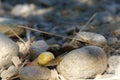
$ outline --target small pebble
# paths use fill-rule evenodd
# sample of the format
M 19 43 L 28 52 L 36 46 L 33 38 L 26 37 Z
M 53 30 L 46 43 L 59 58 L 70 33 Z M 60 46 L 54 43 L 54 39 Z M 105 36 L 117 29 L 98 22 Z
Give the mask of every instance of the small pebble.
M 32 43 L 30 50 L 30 60 L 32 61 L 37 58 L 40 54 L 40 53 L 45 52 L 48 48 L 49 47 L 47 43 L 43 40 L 38 40 L 40 41 L 36 41 Z

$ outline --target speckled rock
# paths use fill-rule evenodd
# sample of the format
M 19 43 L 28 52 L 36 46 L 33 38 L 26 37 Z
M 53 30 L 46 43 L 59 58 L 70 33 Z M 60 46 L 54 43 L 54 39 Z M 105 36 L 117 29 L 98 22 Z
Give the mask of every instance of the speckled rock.
M 12 57 L 17 55 L 18 53 L 18 46 L 14 43 L 16 42 L 14 42 L 9 38 L 5 35 L 1 33 L 0 34 L 0 68 L 4 67 L 2 66 L 8 66 L 11 62 L 12 64 L 11 58 L 12 60 Z
M 74 50 L 70 52 L 63 57 L 63 59 L 57 67 L 58 72 L 62 75 L 67 79 L 69 80 L 70 79 L 74 80 L 77 79 L 83 79 L 92 77 L 96 75 L 96 74 L 100 74 L 104 72 L 106 70 L 107 64 L 107 58 L 106 54 L 102 48 L 95 46 L 87 46 L 77 49 Z

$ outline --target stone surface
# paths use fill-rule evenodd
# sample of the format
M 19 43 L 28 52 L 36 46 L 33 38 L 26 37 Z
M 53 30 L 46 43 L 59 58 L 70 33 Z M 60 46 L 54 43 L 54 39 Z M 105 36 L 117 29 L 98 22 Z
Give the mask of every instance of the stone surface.
M 45 52 L 48 48 L 49 47 L 47 43 L 43 40 L 38 40 L 40 41 L 36 41 L 32 43 L 30 50 L 30 59 L 32 60 L 36 59 L 39 55 L 40 53 Z
M 76 40 L 82 41 L 88 43 L 95 45 L 97 45 L 102 46 L 107 44 L 107 41 L 103 35 L 90 32 L 79 32 L 76 37 Z
M 120 62 L 115 70 L 115 74 L 119 76 L 120 76 Z
M 44 67 L 38 66 L 27 66 L 23 68 L 22 68 L 19 73 L 20 79 L 23 80 L 48 80 L 50 77 L 51 76 L 50 71 L 49 69 Z
M 17 20 L 9 18 L 0 17 L 0 32 L 5 34 L 11 37 L 15 36 L 16 35 L 12 33 L 14 32 L 11 31 L 11 29 L 18 35 L 22 35 L 20 34 L 24 33 L 24 29 L 20 28 L 19 27 L 23 25 L 26 25 L 27 23 L 27 22 L 19 20 Z
M 104 74 L 100 80 L 120 80 L 120 76 L 113 74 Z
M 119 67 L 120 63 L 120 56 L 116 55 L 112 56 L 110 56 L 108 60 L 109 68 L 107 69 L 107 73 L 111 73 L 110 74 L 112 73 L 115 74 L 119 74 L 118 70 L 119 72 L 120 69 Z
M 34 12 L 36 8 L 34 4 L 29 4 L 31 5 L 27 4 L 21 4 L 17 5 L 12 9 L 11 14 L 15 15 L 16 16 L 20 16 L 27 17 L 33 14 L 34 14 Z
M 109 37 L 107 41 L 109 45 L 113 45 L 117 43 L 118 39 L 115 37 Z
M 0 68 L 5 67 L 3 66 L 8 66 L 11 62 L 12 64 L 11 58 L 12 60 L 12 57 L 17 55 L 18 53 L 18 46 L 14 43 L 16 42 L 14 42 L 9 38 L 5 35 L 1 33 L 0 34 Z
M 76 49 L 66 54 L 63 58 L 63 59 L 57 67 L 58 72 L 62 75 L 67 79 L 69 80 L 70 79 L 74 80 L 76 79 L 80 79 L 89 78 L 95 76 L 96 74 L 100 74 L 104 72 L 106 70 L 107 64 L 107 58 L 106 54 L 102 48 L 95 46 L 86 46 L 79 49 Z

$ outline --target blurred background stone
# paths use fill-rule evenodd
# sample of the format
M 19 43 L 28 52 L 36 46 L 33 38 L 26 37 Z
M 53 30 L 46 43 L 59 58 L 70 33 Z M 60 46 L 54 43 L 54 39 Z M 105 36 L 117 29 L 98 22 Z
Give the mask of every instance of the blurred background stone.
M 20 28 L 20 26 L 25 25 L 27 25 L 27 22 L 25 21 L 18 20 L 10 18 L 8 18 L 0 17 L 0 32 L 5 34 L 11 37 L 15 37 L 15 35 L 11 30 L 11 29 L 18 35 L 20 35 L 24 33 L 24 29 L 22 28 Z

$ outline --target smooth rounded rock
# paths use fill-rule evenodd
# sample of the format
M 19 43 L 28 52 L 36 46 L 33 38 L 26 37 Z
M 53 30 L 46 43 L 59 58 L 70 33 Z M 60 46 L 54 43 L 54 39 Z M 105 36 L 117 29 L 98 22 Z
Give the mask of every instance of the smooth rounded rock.
M 23 26 L 21 25 L 27 25 L 27 22 L 25 21 L 20 20 L 11 18 L 0 17 L 0 32 L 5 34 L 9 36 L 10 37 L 17 37 L 15 35 L 11 30 L 11 29 L 18 35 L 20 35 L 24 33 L 26 31 L 22 28 L 19 28 Z
M 8 66 L 11 62 L 12 64 L 11 58 L 12 60 L 12 57 L 17 55 L 18 53 L 18 47 L 15 43 L 14 41 L 13 41 L 5 35 L 1 33 L 0 34 L 0 68 L 5 67 L 3 66 Z
M 103 46 L 107 44 L 107 40 L 106 39 L 103 35 L 90 32 L 79 32 L 76 37 L 76 41 L 77 40 L 88 43 L 99 46 Z
M 87 46 L 77 49 L 74 50 L 66 54 L 63 58 L 63 59 L 57 67 L 57 71 L 67 79 L 69 80 L 70 79 L 74 79 L 72 80 L 78 79 L 82 79 L 94 77 L 95 75 L 103 73 L 106 69 L 107 65 L 107 58 L 106 54 L 102 48 L 95 46 Z
M 48 80 L 50 78 L 51 74 L 49 69 L 44 67 L 38 66 L 27 66 L 23 68 L 22 68 L 19 73 L 20 79 L 23 80 Z

